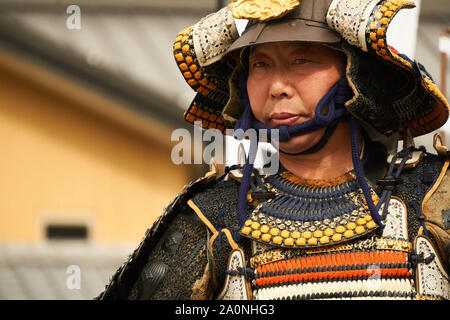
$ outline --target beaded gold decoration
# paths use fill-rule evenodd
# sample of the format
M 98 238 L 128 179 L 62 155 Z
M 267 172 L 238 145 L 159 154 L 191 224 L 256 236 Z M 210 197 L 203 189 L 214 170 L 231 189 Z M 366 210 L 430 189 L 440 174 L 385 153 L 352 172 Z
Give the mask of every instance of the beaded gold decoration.
M 377 227 L 364 200 L 364 196 L 356 181 L 353 173 L 348 173 L 341 179 L 334 178 L 333 181 L 339 183 L 332 185 L 318 180 L 319 185 L 312 185 L 310 180 L 304 185 L 305 181 L 295 180 L 285 172 L 277 175 L 265 177 L 265 184 L 275 197 L 261 203 L 255 208 L 241 230 L 242 235 L 259 242 L 286 248 L 298 248 L 303 249 L 339 245 L 346 241 L 353 240 L 373 232 Z M 376 204 L 379 198 L 372 190 L 372 198 Z M 247 199 L 250 203 L 254 203 L 251 191 Z
M 381 238 L 377 238 L 375 244 L 376 249 L 379 250 L 391 250 L 407 252 L 411 252 L 412 247 L 412 243 L 408 241 L 395 239 Z
M 198 62 L 193 48 L 192 35 L 193 26 L 190 27 L 179 32 L 178 36 L 176 37 L 173 49 L 175 60 L 183 76 L 187 82 L 192 88 L 194 90 L 205 96 L 209 94 L 210 91 L 216 88 L 214 82 L 205 77 Z
M 290 12 L 294 9 L 299 6 L 301 0 L 234 0 L 230 7 L 231 12 L 236 19 L 243 19 L 263 21 L 267 21 L 280 18 Z
M 327 233 L 331 236 L 323 236 L 322 231 L 318 230 L 313 232 L 309 231 L 300 232 L 297 230 L 294 231 L 282 230 L 281 234 L 279 229 L 275 227 L 271 228 L 266 225 L 260 225 L 257 221 L 251 220 L 247 220 L 244 227 L 240 230 L 243 235 L 251 236 L 255 240 L 260 240 L 264 242 L 283 246 L 284 247 L 293 247 L 304 248 L 325 245 L 335 245 L 343 241 L 346 241 L 361 235 L 369 233 L 377 227 L 369 213 L 357 221 L 361 224 L 357 227 L 355 223 L 348 223 L 344 225 L 339 225 L 332 229 L 327 227 Z
M 411 64 L 407 60 L 400 56 L 397 52 L 387 45 L 386 37 L 389 24 L 393 18 L 401 9 L 408 8 L 414 8 L 415 6 L 414 1 L 402 0 L 392 0 L 388 1 L 384 1 L 380 4 L 376 6 L 372 13 L 371 18 L 368 25 L 370 29 L 368 37 L 368 46 L 378 55 L 384 59 L 388 60 L 401 67 L 408 70 L 412 69 Z
M 266 264 L 272 262 L 279 261 L 285 259 L 286 257 L 285 253 L 283 249 L 275 249 L 258 255 L 251 258 L 250 259 L 250 264 L 251 268 L 255 268 L 260 265 Z
M 192 42 L 192 36 L 193 26 L 181 31 L 176 38 L 173 49 L 174 51 L 174 56 L 178 66 L 188 84 L 197 92 L 206 97 L 212 90 L 216 89 L 215 83 L 206 76 L 204 74 L 203 69 L 199 64 L 195 55 Z M 224 133 L 225 133 L 226 128 L 223 117 L 219 110 L 215 110 L 209 107 L 200 99 L 197 96 L 184 115 L 185 120 L 191 123 L 197 121 L 201 122 L 202 128 L 207 129 L 216 129 Z
M 194 102 L 185 113 L 184 117 L 187 122 L 193 123 L 196 121 L 201 121 L 202 128 L 207 129 L 216 129 L 220 131 L 225 134 L 226 128 L 224 124 L 224 120 L 221 114 L 216 111 L 201 104 L 200 102 L 194 101 Z
M 314 254 L 330 252 L 343 251 L 353 250 L 354 246 L 353 244 L 345 243 L 345 244 L 330 246 L 332 247 L 325 247 L 313 248 L 305 250 L 305 253 L 308 254 Z

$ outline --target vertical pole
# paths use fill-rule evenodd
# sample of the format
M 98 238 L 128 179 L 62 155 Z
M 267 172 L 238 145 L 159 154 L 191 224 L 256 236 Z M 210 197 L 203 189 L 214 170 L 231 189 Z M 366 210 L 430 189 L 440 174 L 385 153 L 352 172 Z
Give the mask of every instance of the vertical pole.
M 224 0 L 217 0 L 217 10 L 218 10 L 224 7 Z
M 446 81 L 447 59 L 447 55 L 445 52 L 441 52 L 441 82 L 440 89 L 445 98 L 446 96 L 446 86 L 447 88 Z M 446 131 L 441 129 L 439 133 L 442 139 L 442 144 L 446 146 Z
M 445 51 L 441 51 L 441 91 L 446 98 L 446 88 L 447 88 L 446 84 L 447 64 L 447 54 Z M 448 28 L 444 30 L 441 36 L 442 37 L 448 37 L 450 34 L 450 28 Z
M 447 85 L 447 53 L 445 50 L 441 50 L 441 55 L 440 53 L 441 59 L 441 74 L 440 89 L 445 98 L 446 97 L 447 97 L 446 93 Z M 439 133 L 440 133 L 442 140 L 442 144 L 446 146 L 446 131 L 441 129 Z M 443 30 L 441 37 L 449 37 L 450 35 L 450 27 Z

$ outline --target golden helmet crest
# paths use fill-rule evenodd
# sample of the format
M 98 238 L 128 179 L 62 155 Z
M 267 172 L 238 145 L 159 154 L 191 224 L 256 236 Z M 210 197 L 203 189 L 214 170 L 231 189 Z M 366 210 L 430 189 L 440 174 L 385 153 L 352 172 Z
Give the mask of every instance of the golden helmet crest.
M 301 0 L 234 0 L 230 7 L 230 10 L 234 18 L 239 19 L 243 19 L 263 21 L 268 21 L 282 17 L 300 5 Z

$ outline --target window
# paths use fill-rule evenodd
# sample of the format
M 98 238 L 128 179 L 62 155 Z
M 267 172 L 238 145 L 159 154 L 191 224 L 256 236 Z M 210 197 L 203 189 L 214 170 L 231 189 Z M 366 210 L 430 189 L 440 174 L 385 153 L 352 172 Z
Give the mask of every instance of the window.
M 46 226 L 46 238 L 49 240 L 87 240 L 88 234 L 88 228 L 84 225 L 58 225 L 55 224 Z

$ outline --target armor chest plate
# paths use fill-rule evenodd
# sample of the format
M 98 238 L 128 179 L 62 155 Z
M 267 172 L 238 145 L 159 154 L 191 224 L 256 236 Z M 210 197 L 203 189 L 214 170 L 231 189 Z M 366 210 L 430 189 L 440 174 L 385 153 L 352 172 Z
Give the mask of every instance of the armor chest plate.
M 343 243 L 338 245 L 301 249 L 287 249 L 264 244 L 254 240 L 252 250 L 251 267 L 255 269 L 255 278 L 252 282 L 253 295 L 255 299 L 331 299 L 335 298 L 346 299 L 370 299 L 374 298 L 387 299 L 410 299 L 416 296 L 411 265 L 408 260 L 408 254 L 411 249 L 411 243 L 407 240 L 406 207 L 399 199 L 392 199 L 386 220 L 386 225 L 382 237 L 368 236 Z

